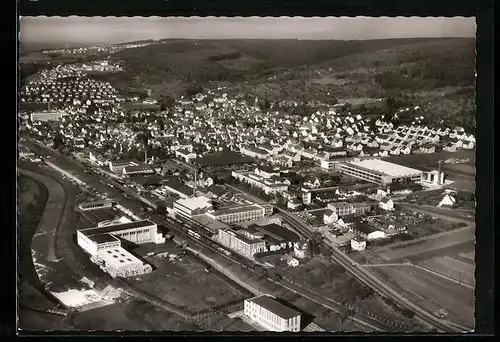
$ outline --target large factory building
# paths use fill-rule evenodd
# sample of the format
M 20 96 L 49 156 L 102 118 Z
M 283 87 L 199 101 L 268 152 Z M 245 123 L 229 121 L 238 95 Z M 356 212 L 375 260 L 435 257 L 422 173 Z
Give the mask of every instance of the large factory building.
M 148 220 L 131 222 L 110 224 L 92 228 L 82 229 L 77 231 L 77 240 L 78 244 L 84 251 L 90 255 L 90 259 L 113 277 L 130 277 L 151 272 L 153 268 L 130 253 L 121 246 L 120 238 L 139 244 L 152 242 L 157 244 L 165 242 L 165 238 L 161 234 L 157 232 L 157 225 Z
M 388 185 L 392 183 L 421 182 L 422 180 L 423 171 L 376 159 L 366 159 L 364 160 L 347 162 L 340 164 L 340 172 L 353 177 L 381 185 Z

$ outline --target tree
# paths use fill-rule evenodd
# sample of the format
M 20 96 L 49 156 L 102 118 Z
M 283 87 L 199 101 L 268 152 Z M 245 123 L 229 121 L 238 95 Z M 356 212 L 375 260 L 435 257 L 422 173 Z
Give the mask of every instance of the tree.
M 54 149 L 58 149 L 62 146 L 64 146 L 64 138 L 60 132 L 57 132 L 54 137 L 53 140 L 53 145 Z

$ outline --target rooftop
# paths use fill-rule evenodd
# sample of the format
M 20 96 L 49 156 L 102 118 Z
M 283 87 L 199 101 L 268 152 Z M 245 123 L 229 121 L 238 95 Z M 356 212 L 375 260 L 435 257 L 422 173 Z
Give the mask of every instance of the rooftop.
M 215 152 L 204 154 L 202 157 L 194 159 L 193 162 L 201 166 L 231 165 L 232 164 L 241 164 L 252 163 L 253 159 L 247 156 L 245 156 L 240 153 L 235 152 L 231 151 L 221 151 L 219 152 Z
M 110 248 L 98 251 L 98 255 L 105 260 L 106 264 L 110 264 L 116 267 L 122 267 L 128 264 L 133 263 L 138 263 L 143 264 L 141 260 L 140 260 L 122 247 L 113 247 L 115 248 Z
M 237 205 L 220 208 L 221 209 L 216 210 L 215 214 L 216 216 L 221 215 L 223 215 L 235 213 L 240 213 L 248 211 L 263 209 L 259 206 L 254 204 L 250 205 L 244 204 L 246 205 Z
M 212 206 L 211 201 L 210 199 L 204 196 L 199 196 L 197 197 L 189 198 L 177 200 L 176 203 L 177 203 L 190 210 L 193 210 L 201 208 L 210 207 Z
M 297 311 L 292 309 L 284 305 L 268 295 L 263 295 L 261 296 L 252 298 L 248 300 L 269 311 L 284 319 L 288 319 L 302 315 Z
M 106 234 L 100 234 L 89 236 L 89 239 L 93 241 L 98 244 L 109 242 L 121 241 L 119 239 L 108 233 L 104 233 Z
M 119 231 L 137 228 L 145 227 L 155 225 L 156 227 L 156 224 L 149 220 L 142 220 L 136 221 L 126 223 L 122 223 L 99 227 L 80 229 L 79 231 L 88 237 L 93 235 L 100 234 L 111 233 Z
M 360 161 L 352 161 L 347 164 L 358 166 L 374 171 L 378 172 L 394 177 L 399 177 L 403 175 L 409 175 L 418 174 L 422 172 L 422 171 L 415 169 L 392 163 L 388 162 L 378 159 L 367 159 Z
M 192 195 L 194 190 L 190 187 L 178 181 L 174 180 L 169 180 L 164 183 L 165 186 L 170 188 L 183 194 L 188 196 Z
M 377 231 L 378 230 L 374 227 L 364 222 L 360 222 L 362 223 L 358 223 L 355 227 L 355 230 L 367 234 Z
M 204 214 L 205 215 L 200 215 L 192 217 L 191 219 L 203 225 L 209 229 L 215 231 L 221 229 L 225 229 L 229 227 L 228 225 L 220 221 L 214 219 L 209 216 Z
M 300 240 L 300 238 L 297 234 L 286 228 L 274 223 L 262 226 L 254 226 L 254 228 L 260 231 L 265 234 L 270 236 L 281 241 L 296 242 Z

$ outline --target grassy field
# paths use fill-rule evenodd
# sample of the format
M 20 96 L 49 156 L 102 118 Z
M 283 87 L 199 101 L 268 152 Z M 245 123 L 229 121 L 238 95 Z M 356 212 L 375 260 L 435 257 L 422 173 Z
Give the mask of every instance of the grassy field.
M 375 271 L 385 280 L 401 290 L 405 296 L 409 298 L 414 302 L 430 312 L 435 312 L 440 309 L 445 309 L 448 313 L 448 319 L 455 322 L 462 324 L 472 329 L 474 325 L 474 290 L 419 269 L 405 266 L 388 266 L 386 267 L 378 267 Z
M 245 296 L 234 288 L 223 282 L 216 274 L 206 272 L 204 266 L 199 263 L 192 257 L 188 255 L 182 255 L 174 261 L 166 258 L 154 272 L 140 277 L 136 284 L 140 288 L 164 300 L 180 307 L 183 307 L 191 311 L 198 309 L 209 309 L 221 305 L 243 300 Z
M 393 307 L 384 303 L 381 297 L 377 296 L 374 292 L 357 281 L 351 276 L 341 267 L 325 260 L 320 258 L 313 258 L 307 264 L 293 268 L 289 273 L 294 282 L 305 285 L 317 292 L 340 302 L 353 304 L 363 311 L 372 313 L 385 318 L 392 322 L 396 323 L 422 331 L 423 327 L 413 320 L 404 317 Z M 337 326 L 332 328 L 332 330 L 341 331 L 347 331 L 352 329 L 344 325 L 349 323 L 340 321 L 337 316 Z M 331 324 L 320 316 L 316 316 L 319 325 L 326 328 L 325 323 L 331 326 Z
M 471 163 L 475 162 L 475 150 L 460 150 L 456 152 L 449 152 L 443 151 L 431 154 L 415 154 L 395 156 L 390 156 L 383 159 L 395 163 L 410 167 L 417 167 L 421 166 L 428 167 L 434 167 L 437 169 L 439 160 L 454 159 L 469 159 Z M 444 162 L 441 166 L 446 167 L 449 165 L 462 165 L 460 164 L 444 164 Z
M 430 269 L 438 273 L 468 285 L 475 286 L 475 268 L 474 263 L 467 260 L 464 260 L 459 257 L 460 256 L 454 255 L 438 257 L 423 261 L 418 264 L 421 266 Z
M 457 253 L 460 251 L 469 251 L 471 246 L 474 246 L 474 229 L 470 228 L 455 232 L 450 235 L 447 235 L 423 241 L 419 241 L 412 245 L 397 246 L 380 252 L 381 257 L 388 261 L 392 261 L 403 260 L 409 258 L 429 258 L 436 254 L 446 254 L 452 249 L 458 249 Z

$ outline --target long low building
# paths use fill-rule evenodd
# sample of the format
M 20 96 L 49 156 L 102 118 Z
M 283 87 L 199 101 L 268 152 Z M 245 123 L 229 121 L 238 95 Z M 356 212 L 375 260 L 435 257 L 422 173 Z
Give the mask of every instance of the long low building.
M 377 159 L 365 159 L 365 160 L 346 162 L 340 164 L 340 172 L 350 176 L 370 182 L 382 185 L 388 185 L 392 183 L 421 182 L 422 180 L 423 171 L 388 162 Z
M 158 231 L 157 225 L 151 221 L 147 220 L 140 220 L 131 222 L 114 224 L 98 227 L 82 229 L 77 231 L 77 237 L 84 236 L 89 236 L 109 233 L 115 236 L 137 244 L 146 243 L 162 243 L 165 241 L 161 234 Z
M 301 313 L 279 302 L 273 297 L 269 295 L 264 295 L 244 300 L 244 314 L 251 319 L 263 327 L 271 331 L 280 332 L 288 331 L 297 332 L 301 330 Z
M 264 218 L 265 214 L 265 210 L 262 206 L 254 204 L 245 204 L 243 205 L 234 205 L 222 208 L 216 210 L 211 212 L 207 212 L 207 215 L 215 219 L 228 224 L 236 223 L 244 221 L 255 221 Z
M 60 119 L 64 116 L 68 116 L 68 113 L 61 111 L 42 111 L 40 112 L 34 112 L 30 114 L 30 117 L 31 121 L 52 121 Z
M 96 209 L 109 208 L 113 206 L 113 201 L 109 200 L 98 200 L 100 201 L 84 202 L 80 203 L 79 205 L 79 209 L 83 211 L 94 210 Z

